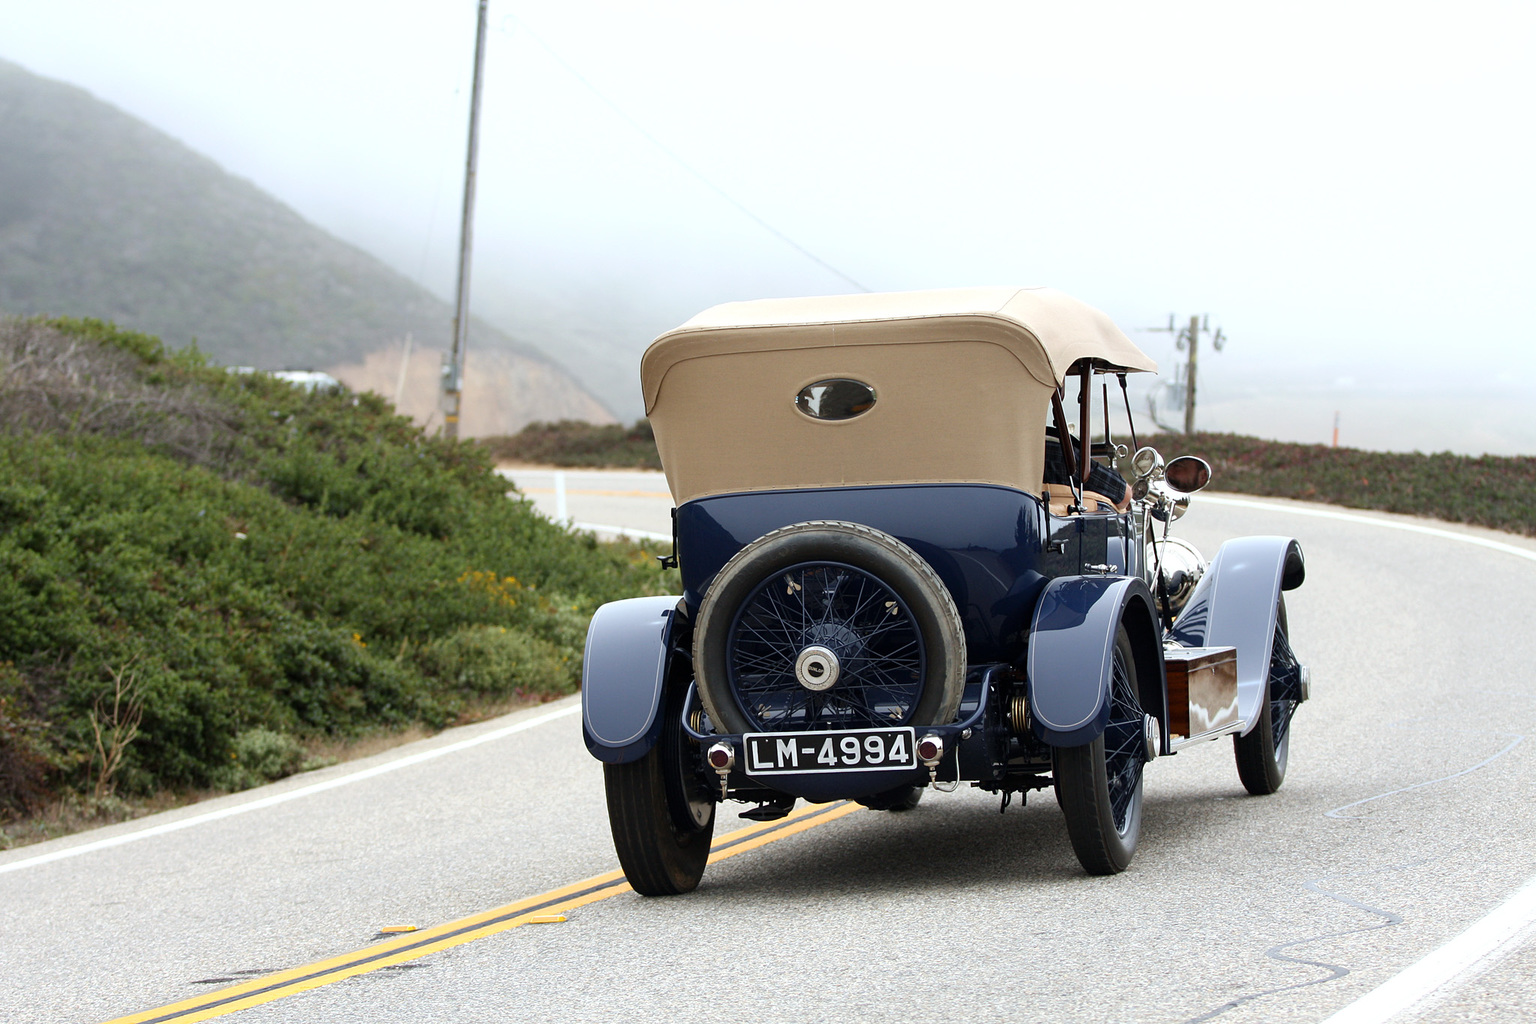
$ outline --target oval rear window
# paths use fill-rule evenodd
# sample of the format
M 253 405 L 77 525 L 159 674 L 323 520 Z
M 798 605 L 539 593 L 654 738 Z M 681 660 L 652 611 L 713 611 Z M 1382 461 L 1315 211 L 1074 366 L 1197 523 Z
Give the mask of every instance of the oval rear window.
M 876 393 L 873 387 L 860 381 L 842 378 L 835 378 L 815 382 L 801 389 L 795 399 L 796 407 L 802 412 L 816 419 L 836 421 L 850 419 L 868 411 L 876 403 Z

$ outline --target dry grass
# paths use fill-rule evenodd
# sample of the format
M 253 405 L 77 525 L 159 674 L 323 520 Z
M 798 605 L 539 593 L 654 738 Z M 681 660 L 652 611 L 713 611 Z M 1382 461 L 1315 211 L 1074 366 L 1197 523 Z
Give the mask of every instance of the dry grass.
M 197 464 L 226 463 L 239 442 L 231 414 L 193 383 L 176 384 L 145 378 L 141 356 L 85 337 L 68 335 L 38 320 L 0 320 L 0 428 L 13 433 L 90 434 L 136 438 L 150 447 Z
M 150 798 L 126 799 L 108 795 L 100 798 L 72 793 L 48 803 L 37 813 L 13 819 L 0 826 L 0 851 L 39 843 L 84 831 L 146 816 L 224 794 L 216 790 L 179 792 L 163 791 Z

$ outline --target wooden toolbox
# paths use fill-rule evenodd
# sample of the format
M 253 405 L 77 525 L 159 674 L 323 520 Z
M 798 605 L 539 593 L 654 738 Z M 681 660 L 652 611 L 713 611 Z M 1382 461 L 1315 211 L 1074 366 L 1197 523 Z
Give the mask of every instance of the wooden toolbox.
M 1170 717 L 1169 730 L 1176 746 L 1184 742 L 1230 733 L 1239 727 L 1237 685 L 1237 653 L 1234 647 L 1191 647 L 1168 646 L 1164 651 Z

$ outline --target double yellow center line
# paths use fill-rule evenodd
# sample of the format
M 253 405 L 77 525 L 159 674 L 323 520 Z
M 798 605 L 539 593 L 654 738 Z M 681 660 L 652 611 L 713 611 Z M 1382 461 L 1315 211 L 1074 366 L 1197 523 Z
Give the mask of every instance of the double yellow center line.
M 612 871 L 481 913 L 408 934 L 329 959 L 263 976 L 183 1001 L 111 1020 L 108 1024 L 182 1024 L 214 1018 L 412 960 L 530 923 L 534 919 L 559 914 L 631 891 L 621 871 Z M 860 809 L 856 803 L 840 802 L 828 805 L 807 805 L 776 821 L 755 824 L 715 839 L 709 859 L 710 865 L 826 823 Z

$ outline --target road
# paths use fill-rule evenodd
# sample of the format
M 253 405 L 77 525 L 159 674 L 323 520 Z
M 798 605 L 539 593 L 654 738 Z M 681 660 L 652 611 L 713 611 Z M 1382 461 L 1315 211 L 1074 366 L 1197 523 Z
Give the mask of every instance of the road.
M 571 521 L 579 527 L 593 528 L 601 535 L 611 535 L 622 530 L 643 538 L 647 534 L 670 538 L 670 512 L 672 501 L 663 476 L 659 472 L 610 470 L 561 470 L 545 468 L 509 468 L 501 471 L 543 513 L 551 519 Z
M 1271 798 L 1245 796 L 1225 742 L 1185 751 L 1149 766 L 1142 843 L 1130 871 L 1109 879 L 1082 876 L 1048 791 L 999 815 L 996 799 L 973 791 L 931 794 L 908 815 L 835 808 L 731 849 L 690 896 L 649 901 L 600 880 L 614 869 L 598 767 L 584 752 L 570 701 L 448 733 L 373 758 L 124 825 L 0 855 L 0 1019 L 22 1021 L 101 1021 L 246 984 L 277 986 L 280 997 L 233 1014 L 241 1022 L 539 1020 L 910 1021 L 928 1015 L 1002 1021 L 1321 1021 L 1353 1005 L 1356 1021 L 1389 1019 L 1371 993 L 1427 956 L 1407 977 L 1431 977 L 1444 948 L 1536 877 L 1536 643 L 1526 613 L 1536 602 L 1536 543 L 1456 526 L 1423 533 L 1419 520 L 1200 496 L 1175 531 L 1211 555 L 1223 537 L 1256 533 L 1295 534 L 1308 551 L 1308 583 L 1288 598 L 1295 648 L 1313 668 L 1314 698 L 1297 714 L 1286 786 Z M 450 923 L 594 878 L 607 887 L 564 911 L 564 923 L 465 926 L 452 946 L 304 990 L 312 964 L 371 946 L 385 926 Z M 1457 976 L 1431 1001 L 1390 1019 L 1418 1024 L 1518 1018 L 1536 1009 L 1536 950 L 1527 927 L 1482 974 Z M 726 811 L 716 837 L 745 824 Z

